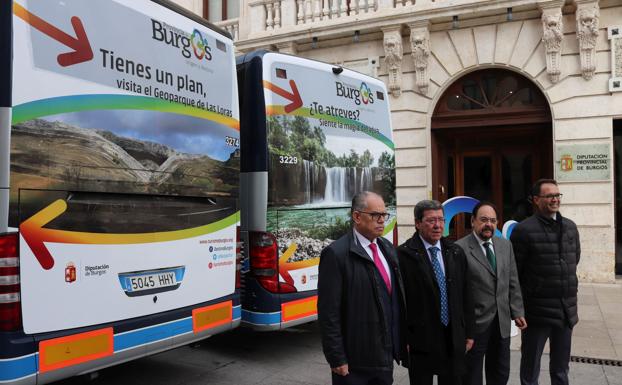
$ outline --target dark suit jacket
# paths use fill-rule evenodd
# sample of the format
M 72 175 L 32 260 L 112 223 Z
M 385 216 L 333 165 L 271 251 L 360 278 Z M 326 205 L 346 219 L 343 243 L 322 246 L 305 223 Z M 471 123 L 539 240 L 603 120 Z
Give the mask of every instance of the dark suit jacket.
M 459 376 L 464 370 L 465 340 L 474 336 L 474 320 L 473 305 L 466 279 L 467 262 L 463 250 L 446 239 L 441 239 L 441 243 L 447 284 L 451 337 L 451 360 L 453 364 L 449 367 L 439 368 L 438 365 L 443 347 L 438 343 L 444 328 L 440 320 L 440 297 L 438 285 L 428 255 L 417 232 L 410 239 L 398 247 L 398 256 L 406 294 L 406 304 L 407 308 L 405 342 L 409 345 L 411 356 L 411 366 L 432 368 L 437 373 L 452 373 Z
M 524 316 L 523 303 L 512 244 L 507 240 L 497 237 L 492 238 L 493 247 L 496 257 L 496 271 L 493 270 L 476 237 L 472 233 L 455 242 L 465 251 L 468 264 L 468 275 L 475 307 L 475 334 L 483 334 L 498 313 L 501 338 L 510 338 L 511 320 Z
M 392 370 L 394 355 L 392 340 L 392 333 L 385 321 L 385 314 L 393 309 L 385 309 L 380 298 L 379 290 L 383 290 L 380 285 L 384 285 L 371 258 L 355 239 L 353 231 L 349 232 L 331 244 L 323 250 L 320 257 L 318 289 L 318 318 L 321 331 L 323 349 L 326 359 L 332 368 L 348 363 L 350 370 Z M 392 288 L 397 291 L 400 311 L 404 309 L 404 291 L 395 250 L 392 244 L 384 238 L 378 238 L 377 242 L 391 269 L 393 279 Z M 402 327 L 402 319 L 395 321 Z M 406 356 L 405 349 L 400 355 Z

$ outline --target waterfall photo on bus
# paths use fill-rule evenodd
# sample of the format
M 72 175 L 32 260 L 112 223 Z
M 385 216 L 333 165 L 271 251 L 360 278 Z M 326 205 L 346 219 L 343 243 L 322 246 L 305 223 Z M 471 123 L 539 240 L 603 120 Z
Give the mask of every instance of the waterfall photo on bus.
M 385 146 L 378 146 L 377 140 L 364 134 L 316 124 L 317 120 L 299 116 L 272 116 L 268 120 L 268 138 L 270 159 L 268 227 L 276 234 L 280 252 L 284 253 L 293 242 L 299 246 L 286 262 L 296 262 L 318 257 L 321 249 L 344 234 L 350 227 L 350 207 L 352 196 L 361 191 L 373 191 L 382 195 L 390 213 L 395 214 L 395 185 L 394 154 Z M 277 181 L 289 181 L 285 185 Z

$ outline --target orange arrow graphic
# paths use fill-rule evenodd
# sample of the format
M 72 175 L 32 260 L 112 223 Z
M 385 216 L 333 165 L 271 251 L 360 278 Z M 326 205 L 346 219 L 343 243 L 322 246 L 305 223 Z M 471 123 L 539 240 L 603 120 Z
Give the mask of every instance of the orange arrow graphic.
M 279 87 L 274 84 L 264 80 L 263 83 L 264 87 L 281 96 L 292 102 L 284 107 L 284 112 L 289 113 L 303 106 L 303 102 L 299 93 L 298 89 L 294 80 L 290 80 L 289 83 L 293 93 Z
M 64 67 L 84 62 L 93 59 L 93 53 L 83 25 L 80 19 L 74 16 L 70 19 L 76 35 L 75 38 L 71 36 L 35 15 L 31 13 L 18 3 L 14 2 L 13 7 L 14 14 L 36 29 L 70 48 L 75 51 L 69 52 L 58 55 L 57 60 L 60 65 Z
M 22 236 L 43 268 L 49 271 L 54 265 L 54 259 L 43 242 L 50 242 L 68 244 L 105 244 L 109 245 L 130 244 L 136 244 L 172 241 L 195 237 L 223 229 L 237 222 L 237 213 L 216 222 L 197 227 L 186 229 L 161 232 L 126 234 L 110 234 L 79 232 L 44 228 L 44 226 L 66 211 L 67 203 L 63 200 L 57 200 L 21 223 L 19 229 Z
M 293 270 L 296 270 L 314 266 L 319 264 L 319 256 L 315 258 L 294 262 L 287 262 L 291 256 L 295 253 L 298 247 L 297 243 L 292 243 L 283 253 L 279 259 L 279 273 L 288 284 L 294 285 L 294 281 L 289 272 Z

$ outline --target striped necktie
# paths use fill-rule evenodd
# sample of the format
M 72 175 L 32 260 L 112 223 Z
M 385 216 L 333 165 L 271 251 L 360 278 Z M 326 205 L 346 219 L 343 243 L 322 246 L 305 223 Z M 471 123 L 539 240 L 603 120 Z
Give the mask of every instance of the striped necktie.
M 449 313 L 448 304 L 447 289 L 446 285 L 445 276 L 441 267 L 438 255 L 438 252 L 441 250 L 437 247 L 430 247 L 429 250 L 432 257 L 431 259 L 432 263 L 433 270 L 439 287 L 440 295 L 440 313 L 441 323 L 446 327 L 449 323 Z

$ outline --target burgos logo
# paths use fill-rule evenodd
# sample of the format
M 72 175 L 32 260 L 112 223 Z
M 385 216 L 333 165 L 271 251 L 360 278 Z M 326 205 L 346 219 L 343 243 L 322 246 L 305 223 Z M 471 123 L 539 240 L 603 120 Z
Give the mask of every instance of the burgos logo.
M 360 91 L 361 99 L 364 104 L 373 103 L 373 98 L 371 89 L 369 88 L 365 82 L 362 82 L 359 91 Z
M 193 53 L 196 59 L 201 60 L 211 61 L 212 57 L 211 48 L 208 43 L 207 39 L 199 30 L 195 29 L 191 35 L 179 29 L 162 22 L 151 19 L 152 23 L 152 39 L 180 49 L 183 57 L 191 58 Z
M 345 98 L 354 100 L 355 104 L 360 105 L 362 101 L 364 105 L 365 104 L 373 104 L 374 102 L 373 94 L 370 88 L 365 82 L 361 83 L 359 88 L 339 82 L 336 82 L 336 95 Z

